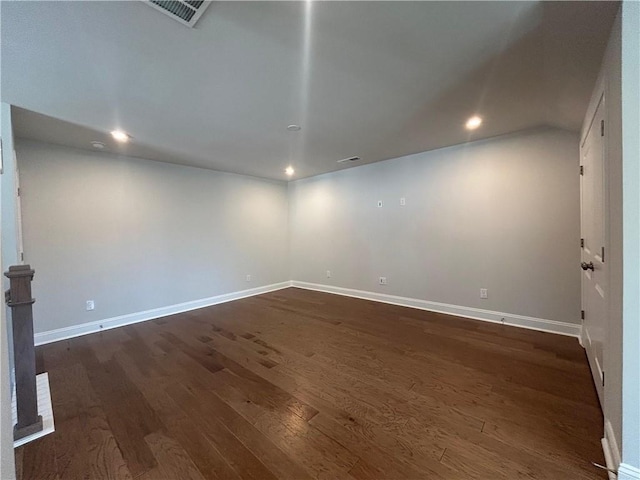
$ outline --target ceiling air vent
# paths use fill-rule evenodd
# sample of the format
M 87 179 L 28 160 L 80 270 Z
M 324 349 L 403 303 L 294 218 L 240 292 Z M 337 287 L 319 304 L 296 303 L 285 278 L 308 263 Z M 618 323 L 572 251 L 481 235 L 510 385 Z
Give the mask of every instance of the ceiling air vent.
M 352 156 L 354 157 L 350 157 L 342 159 L 337 161 L 337 163 L 341 163 L 352 162 L 360 160 L 360 157 L 356 156 Z
M 170 17 L 189 27 L 193 27 L 197 21 L 208 7 L 211 1 L 201 0 L 144 0 L 147 4 L 164 13 Z

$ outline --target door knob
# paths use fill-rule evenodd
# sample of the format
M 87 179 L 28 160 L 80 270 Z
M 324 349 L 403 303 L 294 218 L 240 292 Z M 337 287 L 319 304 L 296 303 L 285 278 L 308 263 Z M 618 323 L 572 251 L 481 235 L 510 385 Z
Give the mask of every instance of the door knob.
M 590 270 L 594 271 L 594 266 L 593 262 L 585 263 L 587 262 L 581 262 L 581 268 L 586 271 L 587 270 L 591 269 Z

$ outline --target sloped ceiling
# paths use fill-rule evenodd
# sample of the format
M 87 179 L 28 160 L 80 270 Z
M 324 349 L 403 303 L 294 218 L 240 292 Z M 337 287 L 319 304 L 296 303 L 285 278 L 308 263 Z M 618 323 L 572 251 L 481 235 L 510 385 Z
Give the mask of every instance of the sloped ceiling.
M 340 159 L 356 155 L 367 163 L 543 125 L 579 130 L 618 6 L 612 2 L 214 2 L 192 30 L 137 1 L 31 2 L 0 2 L 2 18 L 2 100 L 22 108 L 16 115 L 17 135 L 90 149 L 90 140 L 104 140 L 109 150 L 136 156 L 275 179 L 285 179 L 284 167 L 294 165 L 297 179 L 356 165 L 335 163 Z M 114 145 L 105 134 L 118 126 L 133 135 L 133 141 L 125 147 Z M 475 112 L 485 117 L 483 126 L 472 134 L 464 129 L 464 121 Z M 286 131 L 288 124 L 301 124 L 301 132 Z

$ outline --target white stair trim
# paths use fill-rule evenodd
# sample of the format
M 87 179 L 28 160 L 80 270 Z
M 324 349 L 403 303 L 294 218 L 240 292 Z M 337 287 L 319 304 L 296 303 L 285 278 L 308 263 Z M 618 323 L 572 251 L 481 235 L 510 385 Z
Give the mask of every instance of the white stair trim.
M 48 373 L 44 372 L 36 376 L 37 404 L 38 414 L 42 416 L 43 425 L 43 429 L 37 432 L 14 441 L 14 448 L 16 448 L 55 431 L 54 419 L 52 405 L 49 382 Z M 12 413 L 13 425 L 17 424 L 17 407 L 15 389 L 12 398 Z

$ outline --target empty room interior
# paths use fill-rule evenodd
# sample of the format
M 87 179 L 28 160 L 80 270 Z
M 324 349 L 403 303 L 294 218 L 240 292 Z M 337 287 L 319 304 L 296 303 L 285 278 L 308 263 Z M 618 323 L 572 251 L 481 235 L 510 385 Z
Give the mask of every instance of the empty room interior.
M 2 305 L 0 327 L 0 480 L 128 479 L 153 480 L 253 479 L 640 480 L 640 2 L 634 1 L 379 1 L 0 1 L 1 146 L 0 167 Z

